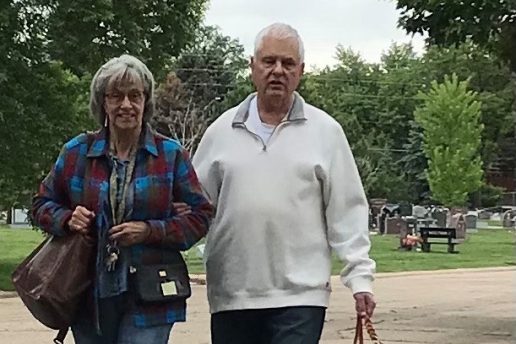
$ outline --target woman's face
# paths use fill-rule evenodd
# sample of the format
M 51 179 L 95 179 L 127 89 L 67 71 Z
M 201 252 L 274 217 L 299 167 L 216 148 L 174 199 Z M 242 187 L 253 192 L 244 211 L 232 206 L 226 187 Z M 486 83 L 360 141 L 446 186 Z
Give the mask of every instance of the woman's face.
M 110 80 L 106 89 L 104 101 L 104 109 L 108 117 L 110 129 L 122 131 L 136 130 L 141 128 L 143 121 L 143 115 L 146 95 L 145 97 L 143 82 L 139 81 L 134 81 L 126 79 L 118 80 Z

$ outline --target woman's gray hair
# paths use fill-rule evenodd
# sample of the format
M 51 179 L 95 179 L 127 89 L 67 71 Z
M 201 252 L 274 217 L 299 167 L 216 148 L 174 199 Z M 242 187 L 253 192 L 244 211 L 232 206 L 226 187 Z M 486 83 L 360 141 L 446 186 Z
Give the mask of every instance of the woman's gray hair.
M 304 61 L 304 45 L 302 40 L 300 36 L 297 31 L 291 26 L 287 24 L 281 23 L 275 23 L 266 27 L 259 32 L 255 39 L 254 56 L 256 57 L 258 51 L 261 47 L 263 43 L 263 39 L 267 36 L 269 36 L 280 39 L 284 39 L 293 38 L 297 40 L 298 44 L 300 62 L 303 63 Z
M 104 106 L 105 93 L 110 81 L 119 82 L 126 79 L 135 82 L 141 82 L 144 88 L 145 100 L 143 116 L 143 122 L 147 123 L 154 113 L 155 100 L 154 99 L 154 79 L 152 74 L 144 63 L 134 56 L 125 54 L 118 57 L 112 58 L 97 71 L 91 83 L 90 92 L 90 111 L 93 118 L 103 127 L 106 117 Z

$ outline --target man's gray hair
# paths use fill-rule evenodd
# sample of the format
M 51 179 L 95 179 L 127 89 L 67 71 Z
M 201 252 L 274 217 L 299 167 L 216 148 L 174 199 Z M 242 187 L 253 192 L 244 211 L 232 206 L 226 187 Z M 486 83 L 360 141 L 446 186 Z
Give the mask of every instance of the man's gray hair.
M 275 23 L 266 27 L 259 32 L 255 39 L 254 56 L 256 57 L 258 51 L 263 43 L 263 39 L 267 36 L 271 36 L 280 39 L 284 39 L 293 38 L 297 40 L 298 44 L 300 62 L 304 62 L 304 45 L 302 40 L 300 36 L 297 31 L 291 26 L 287 24 L 281 23 Z
M 118 57 L 112 58 L 97 71 L 91 83 L 90 92 L 90 111 L 93 118 L 102 126 L 104 125 L 106 116 L 104 105 L 105 93 L 108 85 L 111 80 L 118 83 L 125 79 L 133 82 L 141 82 L 144 88 L 145 102 L 143 116 L 143 122 L 147 123 L 154 113 L 155 100 L 154 99 L 154 79 L 152 74 L 144 63 L 134 56 L 125 54 Z

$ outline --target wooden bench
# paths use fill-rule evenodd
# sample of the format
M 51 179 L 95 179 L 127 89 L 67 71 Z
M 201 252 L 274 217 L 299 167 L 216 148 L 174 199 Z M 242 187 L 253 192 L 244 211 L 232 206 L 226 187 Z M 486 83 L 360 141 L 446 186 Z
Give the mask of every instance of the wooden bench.
M 456 228 L 431 227 L 421 227 L 419 230 L 421 237 L 422 241 L 422 252 L 430 252 L 431 246 L 433 244 L 444 244 L 448 245 L 448 253 L 458 253 L 458 251 L 455 251 L 455 245 L 459 244 L 456 239 Z M 429 241 L 429 239 L 447 239 L 447 241 Z

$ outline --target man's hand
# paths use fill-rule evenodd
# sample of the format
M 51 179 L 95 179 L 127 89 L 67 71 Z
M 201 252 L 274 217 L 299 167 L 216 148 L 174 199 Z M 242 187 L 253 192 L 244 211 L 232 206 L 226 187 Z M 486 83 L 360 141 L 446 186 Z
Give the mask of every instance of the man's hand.
M 109 231 L 109 239 L 116 241 L 122 246 L 130 246 L 135 244 L 142 243 L 149 236 L 151 228 L 144 222 L 140 221 L 133 221 L 131 222 L 126 222 L 116 226 L 112 227 Z
M 90 226 L 92 221 L 95 217 L 95 213 L 82 206 L 77 206 L 73 212 L 71 217 L 67 224 L 71 232 L 77 232 L 81 234 L 88 234 L 90 230 Z
M 373 294 L 366 292 L 361 292 L 353 295 L 355 300 L 355 306 L 357 314 L 360 318 L 368 317 L 371 318 L 375 309 L 376 305 Z

